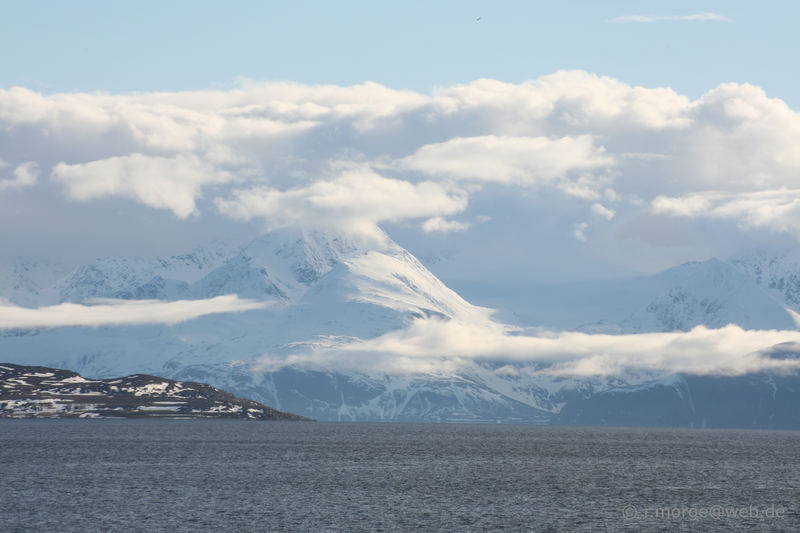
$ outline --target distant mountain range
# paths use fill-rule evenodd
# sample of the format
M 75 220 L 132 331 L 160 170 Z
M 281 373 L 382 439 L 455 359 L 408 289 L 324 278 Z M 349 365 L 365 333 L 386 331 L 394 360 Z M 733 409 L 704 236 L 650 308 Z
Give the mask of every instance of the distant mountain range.
M 3 362 L 0 366 L 0 418 L 140 418 L 277 420 L 298 421 L 306 418 L 276 410 L 251 400 L 241 399 L 207 384 L 175 381 L 156 376 L 136 375 L 104 380 L 85 378 L 74 372 L 38 366 L 23 366 Z
M 58 266 L 10 257 L 0 264 L 0 296 L 25 307 L 99 298 L 178 300 L 208 298 L 225 294 L 271 302 L 270 308 L 239 313 L 211 315 L 173 326 L 106 326 L 0 330 L 0 354 L 14 363 L 65 368 L 100 377 L 147 373 L 183 380 L 207 382 L 253 400 L 321 420 L 468 421 L 699 426 L 800 427 L 800 415 L 794 415 L 800 378 L 788 376 L 705 377 L 646 372 L 596 377 L 554 377 L 524 370 L 538 368 L 534 363 L 476 360 L 448 373 L 404 372 L 319 359 L 311 364 L 300 357 L 312 347 L 372 339 L 405 327 L 419 317 L 470 324 L 489 320 L 491 310 L 471 304 L 441 282 L 418 259 L 383 234 L 371 237 L 295 229 L 271 232 L 240 248 L 219 245 L 165 258 L 103 258 L 68 272 Z M 698 324 L 713 328 L 736 324 L 746 329 L 797 329 L 796 313 L 800 310 L 800 265 L 790 253 L 762 252 L 725 261 L 714 259 L 681 265 L 655 275 L 622 280 L 554 286 L 489 290 L 483 302 L 521 325 L 610 334 L 690 330 Z M 733 412 L 748 413 L 746 418 L 732 416 Z
M 687 331 L 699 325 L 715 328 L 734 323 L 746 329 L 798 329 L 797 313 L 800 309 L 800 262 L 793 261 L 787 252 L 776 252 L 776 256 L 760 252 L 725 261 L 714 258 L 701 262 L 689 262 L 653 275 L 597 281 L 508 287 L 500 283 L 487 283 L 468 287 L 468 292 L 483 304 L 501 309 L 505 319 L 518 324 L 597 333 L 634 333 L 668 331 Z

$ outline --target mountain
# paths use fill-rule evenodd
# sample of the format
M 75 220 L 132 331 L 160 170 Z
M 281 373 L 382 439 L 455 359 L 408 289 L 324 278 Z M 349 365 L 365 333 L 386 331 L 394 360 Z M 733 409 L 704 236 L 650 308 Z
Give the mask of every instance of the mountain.
M 185 297 L 190 284 L 202 278 L 215 268 L 226 261 L 231 250 L 224 245 L 218 244 L 207 248 L 197 248 L 188 253 L 149 260 L 138 258 L 124 258 L 120 257 L 100 258 L 86 265 L 80 266 L 54 285 L 57 302 L 81 302 L 94 298 L 151 299 L 173 300 Z
M 42 328 L 0 331 L 0 353 L 16 363 L 64 368 L 99 377 L 149 373 L 183 381 L 205 382 L 274 407 L 322 420 L 376 420 L 550 423 L 624 423 L 610 414 L 621 401 L 655 407 L 658 397 L 690 414 L 671 417 L 669 424 L 702 426 L 704 418 L 686 402 L 704 395 L 712 399 L 730 383 L 734 388 L 754 385 L 752 400 L 762 402 L 764 375 L 754 381 L 712 381 L 654 371 L 627 371 L 620 376 L 560 377 L 542 373 L 543 363 L 522 362 L 498 356 L 495 360 L 446 360 L 435 355 L 400 357 L 401 367 L 390 367 L 380 350 L 356 353 L 348 348 L 427 321 L 451 322 L 476 328 L 495 323 L 492 310 L 471 304 L 448 287 L 411 254 L 384 234 L 364 235 L 294 228 L 269 232 L 240 247 L 211 246 L 164 258 L 104 258 L 79 267 L 31 290 L 0 286 L 0 296 L 22 303 L 86 302 L 96 298 L 187 300 L 230 294 L 271 303 L 267 308 L 231 314 L 213 314 L 175 325 Z M 740 264 L 714 260 L 684 264 L 652 276 L 527 290 L 494 291 L 495 301 L 506 304 L 519 324 L 589 332 L 616 333 L 687 330 L 699 325 L 719 327 L 732 323 L 748 329 L 797 329 L 792 314 L 776 292 L 752 276 Z M 777 414 L 793 396 L 794 377 L 774 380 L 780 401 L 756 421 L 762 425 L 794 423 Z M 647 423 L 647 414 L 631 410 L 626 420 Z M 722 419 L 705 417 L 707 425 Z
M 789 304 L 779 292 L 772 290 L 735 261 L 724 261 L 713 258 L 706 261 L 685 263 L 652 275 L 618 279 L 511 288 L 502 286 L 467 286 L 467 293 L 474 294 L 479 303 L 505 309 L 504 318 L 525 326 L 538 326 L 556 329 L 615 334 L 653 332 L 688 331 L 699 325 L 716 328 L 735 323 L 745 329 L 797 329 L 797 322 Z M 798 295 L 800 293 L 800 264 L 796 270 Z M 791 267 L 786 267 L 786 281 L 791 279 Z
M 757 282 L 729 263 L 713 258 L 703 262 L 688 262 L 643 280 L 642 294 L 648 298 L 648 302 L 617 324 L 609 325 L 601 323 L 580 328 L 591 332 L 634 333 L 664 331 L 687 331 L 700 325 L 716 329 L 733 323 L 745 329 L 796 329 L 797 325 L 792 316 L 781 303 L 762 289 Z
M 793 250 L 784 250 L 772 251 L 760 250 L 738 256 L 731 259 L 732 264 L 792 310 L 800 313 L 800 253 Z
M 253 401 L 238 398 L 224 391 L 203 383 L 181 382 L 150 375 L 135 375 L 105 380 L 87 379 L 74 372 L 52 368 L 1 363 L 0 368 L 0 418 L 226 418 L 260 420 L 306 420 L 302 417 L 278 411 Z
M 404 326 L 417 317 L 435 317 L 468 321 L 485 318 L 490 311 L 472 306 L 430 273 L 415 257 L 383 235 L 364 237 L 317 231 L 283 230 L 263 235 L 222 260 L 215 254 L 195 252 L 193 256 L 214 257 L 215 262 L 190 261 L 190 268 L 175 268 L 175 260 L 106 258 L 78 268 L 54 284 L 60 301 L 73 301 L 78 294 L 87 298 L 135 298 L 158 280 L 160 286 L 181 287 L 178 291 L 147 294 L 162 299 L 203 298 L 230 293 L 272 302 L 272 308 L 236 314 L 203 317 L 177 326 L 76 327 L 8 332 L 0 338 L 4 353 L 13 354 L 14 361 L 68 368 L 101 377 L 129 373 L 149 373 L 172 376 L 207 375 L 227 386 L 245 386 L 241 379 L 230 380 L 233 370 L 251 366 L 265 354 L 291 354 L 318 343 L 329 343 L 341 339 L 370 339 Z M 280 403 L 281 399 L 262 391 L 253 397 Z
M 69 270 L 63 265 L 49 261 L 38 260 L 28 257 L 0 257 L 0 297 L 21 305 L 34 306 L 48 300 L 49 293 L 53 292 L 55 283 L 68 274 Z

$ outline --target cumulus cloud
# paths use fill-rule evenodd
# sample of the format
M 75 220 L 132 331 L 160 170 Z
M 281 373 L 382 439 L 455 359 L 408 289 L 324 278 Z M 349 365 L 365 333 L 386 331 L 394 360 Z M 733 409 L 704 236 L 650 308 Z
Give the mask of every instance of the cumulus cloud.
M 466 128 L 491 134 L 509 136 L 555 136 L 592 134 L 605 137 L 635 130 L 653 131 L 684 128 L 691 125 L 691 119 L 685 115 L 692 102 L 687 97 L 667 88 L 653 88 L 633 87 L 621 81 L 605 76 L 598 76 L 582 71 L 561 71 L 519 84 L 506 83 L 489 79 L 476 80 L 472 83 L 439 89 L 425 117 L 429 125 L 442 120 L 453 121 Z
M 224 295 L 208 299 L 175 301 L 98 299 L 91 305 L 67 303 L 37 308 L 25 308 L 0 300 L 0 329 L 25 328 L 49 328 L 75 326 L 88 326 L 92 327 L 112 325 L 175 324 L 209 314 L 238 312 L 265 308 L 269 303 L 243 299 L 239 298 L 235 295 Z
M 169 158 L 133 154 L 128 156 L 123 156 L 73 165 L 59 163 L 52 170 L 53 177 L 65 184 L 71 197 L 80 200 L 87 200 L 108 196 L 122 196 L 134 198 L 151 207 L 169 209 L 178 217 L 185 218 L 194 212 L 196 199 L 204 185 L 230 181 L 234 178 L 230 173 L 218 170 L 194 156 L 177 156 Z
M 221 199 L 216 202 L 221 211 L 234 217 L 247 220 L 254 218 L 264 219 L 269 226 L 293 225 L 320 225 L 331 226 L 344 225 L 351 229 L 358 228 L 368 230 L 380 222 L 454 214 L 462 211 L 467 205 L 467 196 L 464 191 L 445 184 L 428 181 L 417 183 L 383 177 L 367 167 L 357 166 L 343 170 L 330 180 L 319 180 L 307 186 L 285 190 L 263 187 L 236 190 L 231 199 Z
M 757 228 L 765 227 L 775 230 L 795 233 L 800 232 L 800 189 L 779 189 L 735 194 L 720 192 L 707 192 L 679 197 L 671 197 L 659 196 L 652 201 L 651 208 L 653 213 L 670 215 L 680 217 L 699 217 L 734 220 L 741 226 Z
M 554 139 L 543 137 L 512 137 L 491 135 L 486 136 L 452 139 L 442 143 L 430 144 L 420 147 L 414 154 L 403 159 L 400 163 L 402 167 L 430 175 L 447 177 L 459 180 L 481 181 L 526 186 L 553 183 L 567 192 L 579 196 L 595 197 L 598 179 L 588 172 L 614 165 L 614 159 L 594 144 L 592 137 L 587 135 Z
M 0 179 L 0 192 L 11 189 L 17 189 L 34 186 L 38 180 L 38 171 L 36 162 L 29 161 L 16 167 L 13 172 L 13 178 L 7 179 Z M 0 160 L 0 170 L 4 167 L 9 166 L 4 161 Z
M 687 132 L 686 152 L 678 152 L 679 161 L 685 171 L 690 172 L 682 184 L 687 190 L 698 191 L 716 189 L 726 191 L 753 191 L 795 186 L 797 173 L 800 169 L 800 154 L 796 148 L 796 142 L 800 135 L 800 114 L 791 109 L 782 100 L 768 98 L 762 89 L 750 85 L 724 84 L 699 98 L 690 113 L 696 126 Z
M 625 23 L 650 23 L 667 21 L 670 22 L 679 22 L 683 21 L 694 22 L 733 22 L 731 19 L 723 15 L 711 12 L 700 13 L 685 15 L 657 16 L 649 15 L 627 15 L 609 19 L 608 22 Z
M 34 203 L 34 191 L 63 191 L 69 200 L 100 202 L 106 198 L 121 197 L 186 218 L 211 206 L 236 219 L 262 218 L 271 227 L 306 221 L 368 227 L 390 221 L 421 220 L 419 236 L 446 230 L 480 231 L 481 224 L 469 226 L 452 218 L 458 213 L 470 219 L 469 205 L 481 206 L 481 214 L 499 220 L 507 205 L 486 206 L 502 187 L 524 200 L 561 193 L 559 228 L 568 236 L 572 222 L 587 215 L 603 220 L 610 240 L 619 226 L 639 214 L 672 215 L 662 199 L 712 202 L 718 222 L 730 223 L 731 233 L 754 227 L 769 227 L 799 236 L 785 201 L 776 205 L 788 213 L 772 222 L 754 200 L 756 192 L 793 190 L 800 167 L 800 115 L 780 100 L 768 97 L 762 89 L 748 84 L 724 84 L 693 100 L 668 88 L 635 87 L 618 80 L 581 71 L 561 71 L 524 83 L 508 83 L 487 79 L 437 88 L 428 94 L 395 90 L 372 82 L 349 87 L 244 81 L 231 90 L 122 94 L 82 93 L 45 95 L 21 88 L 0 90 L 0 156 L 15 169 L 11 178 L 0 177 L 0 190 L 24 189 Z M 555 215 L 542 209 L 519 226 L 544 228 Z M 33 187 L 37 168 L 59 187 Z M 17 210 L 31 213 L 29 224 L 35 224 L 35 204 Z M 359 170 L 342 170 L 342 161 Z M 46 209 L 56 217 L 49 197 Z M 713 19 L 707 13 L 692 20 Z

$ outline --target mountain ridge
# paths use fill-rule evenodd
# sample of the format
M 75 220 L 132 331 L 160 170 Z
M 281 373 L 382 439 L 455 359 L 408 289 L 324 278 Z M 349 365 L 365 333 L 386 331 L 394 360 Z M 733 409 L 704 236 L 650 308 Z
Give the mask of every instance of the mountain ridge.
M 369 237 L 296 229 L 272 232 L 220 254 L 196 249 L 195 254 L 171 255 L 178 260 L 101 260 L 102 265 L 119 267 L 113 275 L 96 277 L 66 275 L 55 286 L 75 288 L 66 295 L 135 298 L 143 294 L 167 300 L 206 298 L 229 292 L 275 304 L 267 309 L 201 317 L 175 326 L 111 326 L 99 328 L 75 327 L 0 334 L 1 350 L 19 362 L 67 368 L 100 377 L 145 372 L 181 380 L 206 381 L 249 398 L 321 420 L 377 420 L 560 423 L 584 419 L 574 413 L 577 404 L 624 390 L 631 399 L 655 390 L 673 391 L 665 383 L 682 378 L 666 371 L 632 371 L 610 376 L 547 377 L 539 363 L 496 360 L 476 361 L 464 359 L 450 372 L 400 371 L 380 367 L 379 353 L 356 359 L 328 359 L 327 352 L 403 329 L 420 320 L 454 321 L 468 326 L 492 323 L 493 309 L 473 305 L 443 283 L 415 257 L 384 234 Z M 715 328 L 734 322 L 745 328 L 797 329 L 776 291 L 770 292 L 735 264 L 715 259 L 681 265 L 655 275 L 610 287 L 608 302 L 595 303 L 601 314 L 608 303 L 619 309 L 606 323 L 583 322 L 562 329 L 595 333 L 639 333 L 655 331 L 686 331 L 699 324 Z M 548 302 L 522 295 L 529 305 L 548 306 Z M 791 389 L 794 381 L 780 382 Z

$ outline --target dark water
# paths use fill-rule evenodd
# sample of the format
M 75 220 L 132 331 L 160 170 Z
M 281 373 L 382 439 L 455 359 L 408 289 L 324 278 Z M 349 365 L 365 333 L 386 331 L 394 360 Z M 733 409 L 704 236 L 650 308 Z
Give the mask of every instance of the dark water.
M 456 425 L 359 424 L 128 420 L 42 420 L 34 421 L 0 421 L 0 531 L 674 531 L 800 531 L 800 432 L 777 432 Z

